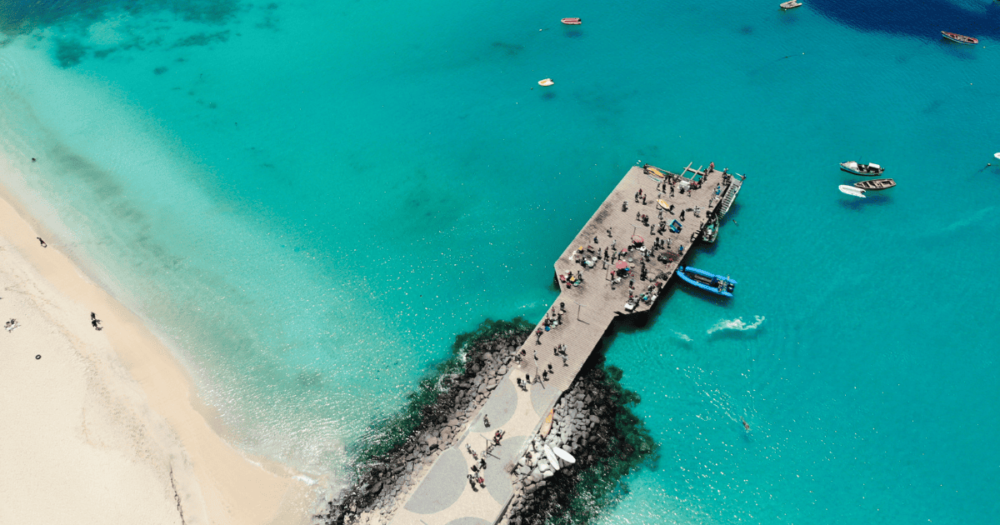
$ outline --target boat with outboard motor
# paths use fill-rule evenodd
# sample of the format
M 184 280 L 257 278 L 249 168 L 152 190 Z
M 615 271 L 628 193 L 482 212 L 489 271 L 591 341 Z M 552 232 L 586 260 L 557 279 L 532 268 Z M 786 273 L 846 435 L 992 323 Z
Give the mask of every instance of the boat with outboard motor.
M 780 7 L 785 10 L 795 8 L 804 5 L 796 0 L 790 0 L 783 3 L 779 4 Z
M 884 168 L 877 164 L 872 163 L 864 164 L 853 161 L 849 161 L 840 164 L 842 170 L 858 175 L 865 176 L 876 176 L 882 174 L 885 170 Z
M 727 276 L 725 277 L 692 267 L 686 266 L 682 266 L 677 269 L 676 273 L 681 279 L 690 284 L 709 292 L 728 297 L 732 297 L 737 281 Z
M 866 190 L 882 190 L 894 187 L 896 184 L 892 178 L 888 178 L 886 179 L 873 179 L 861 181 L 854 184 L 855 188 L 860 188 Z
M 718 216 L 715 216 L 706 226 L 702 236 L 702 240 L 708 243 L 714 243 L 718 237 L 720 222 Z

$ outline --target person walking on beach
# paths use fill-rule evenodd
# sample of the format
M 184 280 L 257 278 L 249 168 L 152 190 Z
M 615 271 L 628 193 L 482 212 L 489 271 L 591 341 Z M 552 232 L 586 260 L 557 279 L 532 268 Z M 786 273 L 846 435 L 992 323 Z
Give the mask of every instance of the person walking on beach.
M 36 238 L 40 243 L 41 247 L 45 248 L 47 247 L 47 243 L 40 237 L 36 237 Z
M 490 426 L 489 420 L 487 415 L 485 414 L 484 413 L 483 420 L 484 424 L 486 428 L 489 428 Z

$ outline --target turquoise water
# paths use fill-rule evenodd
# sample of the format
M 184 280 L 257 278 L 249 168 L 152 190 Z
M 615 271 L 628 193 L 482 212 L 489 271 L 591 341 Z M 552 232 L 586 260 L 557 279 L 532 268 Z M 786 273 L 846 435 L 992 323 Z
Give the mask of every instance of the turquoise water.
M 429 367 L 447 356 L 453 338 L 486 318 L 539 317 L 553 298 L 552 262 L 626 170 L 639 160 L 672 169 L 712 162 L 749 176 L 717 244 L 695 250 L 694 265 L 731 274 L 741 282 L 736 299 L 721 303 L 676 285 L 653 323 L 617 333 L 607 359 L 625 371 L 624 383 L 644 396 L 638 410 L 662 447 L 659 463 L 630 477 L 631 492 L 606 513 L 606 523 L 993 523 L 1000 510 L 1000 454 L 997 450 L 1000 316 L 993 305 L 999 171 L 997 116 L 1000 11 L 987 2 L 912 4 L 819 1 L 785 14 L 769 3 L 527 3 L 157 2 L 8 2 L 0 10 L 0 130 L 5 156 L 25 174 L 3 179 L 90 273 L 158 327 L 192 371 L 203 395 L 243 448 L 286 462 L 337 487 L 349 469 L 350 451 L 374 422 L 397 409 Z M 836 163 L 853 159 L 882 163 L 900 186 L 862 201 L 837 193 L 836 185 L 853 181 Z M 939 41 L 940 29 L 979 36 L 982 44 L 970 49 Z M 582 16 L 584 26 L 562 27 L 561 16 Z M 535 82 L 548 76 L 557 83 L 544 91 Z

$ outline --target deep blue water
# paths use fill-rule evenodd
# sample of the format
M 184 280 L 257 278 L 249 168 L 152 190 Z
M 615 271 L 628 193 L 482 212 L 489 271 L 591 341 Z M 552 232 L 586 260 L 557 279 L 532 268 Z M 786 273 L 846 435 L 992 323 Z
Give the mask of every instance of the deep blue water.
M 788 13 L 763 2 L 516 3 L 168 2 L 8 2 L 0 10 L 0 130 L 5 156 L 25 173 L 23 180 L 4 170 L 3 183 L 21 197 L 83 265 L 171 341 L 239 445 L 338 484 L 372 421 L 395 410 L 429 367 L 446 356 L 454 336 L 489 318 L 539 317 L 557 293 L 550 287 L 553 261 L 628 168 L 640 160 L 672 170 L 712 162 L 750 176 L 716 246 L 697 248 L 692 264 L 731 274 L 741 282 L 735 299 L 721 303 L 676 285 L 653 323 L 617 333 L 607 355 L 644 400 L 637 409 L 661 446 L 661 460 L 629 477 L 631 492 L 605 514 L 607 523 L 994 523 L 1000 510 L 998 335 L 993 268 L 997 259 L 998 119 L 998 6 L 987 2 L 871 3 L 816 0 Z M 882 163 L 899 186 L 865 200 L 851 200 L 835 187 L 853 180 L 836 163 L 853 159 Z M 981 45 L 963 48 L 939 39 L 941 29 L 978 36 Z M 581 16 L 584 26 L 562 27 L 562 16 Z M 548 76 L 557 83 L 544 91 L 535 82 Z

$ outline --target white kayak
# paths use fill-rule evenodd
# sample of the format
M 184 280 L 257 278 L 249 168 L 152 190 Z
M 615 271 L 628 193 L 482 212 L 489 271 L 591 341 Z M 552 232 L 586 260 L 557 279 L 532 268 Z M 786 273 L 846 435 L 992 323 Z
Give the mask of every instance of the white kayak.
M 553 452 L 563 461 L 568 464 L 574 464 L 576 461 L 574 457 L 570 453 L 559 447 L 552 447 Z
M 560 470 L 560 465 L 557 456 L 549 445 L 545 445 L 543 449 L 546 457 L 555 470 Z
M 850 195 L 861 198 L 866 198 L 865 193 L 866 190 L 849 185 L 840 185 L 839 189 L 842 193 Z

